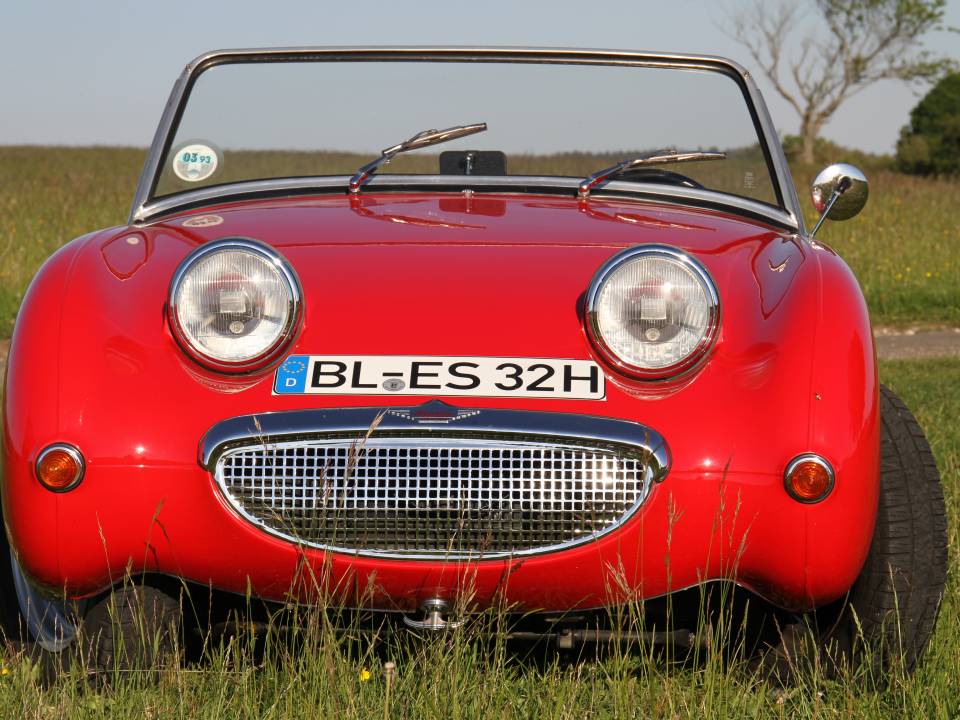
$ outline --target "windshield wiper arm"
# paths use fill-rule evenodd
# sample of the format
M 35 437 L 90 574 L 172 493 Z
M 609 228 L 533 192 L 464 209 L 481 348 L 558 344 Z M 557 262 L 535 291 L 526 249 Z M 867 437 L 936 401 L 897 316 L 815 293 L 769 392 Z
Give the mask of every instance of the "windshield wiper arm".
M 388 163 L 395 156 L 400 153 L 422 148 L 460 138 L 487 130 L 487 124 L 482 122 L 468 125 L 456 126 L 441 130 L 426 130 L 417 134 L 405 141 L 383 150 L 381 156 L 360 168 L 351 178 L 349 182 L 349 191 L 354 194 L 359 193 L 361 188 L 375 173 L 381 165 Z
M 592 189 L 610 178 L 635 168 L 652 165 L 707 160 L 720 160 L 726 158 L 726 153 L 720 152 L 703 152 L 697 151 L 679 152 L 675 149 L 664 149 L 638 157 L 624 160 L 610 167 L 601 170 L 585 178 L 578 186 L 578 198 L 586 199 Z

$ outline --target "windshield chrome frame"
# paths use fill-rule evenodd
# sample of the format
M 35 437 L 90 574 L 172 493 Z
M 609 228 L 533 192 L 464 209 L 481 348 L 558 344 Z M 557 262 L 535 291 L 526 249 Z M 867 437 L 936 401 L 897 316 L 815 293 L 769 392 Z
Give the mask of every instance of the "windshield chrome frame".
M 604 193 L 654 195 L 693 200 L 749 211 L 804 235 L 805 230 L 802 212 L 786 159 L 765 103 L 749 72 L 734 61 L 715 56 L 612 50 L 490 47 L 294 47 L 270 49 L 231 49 L 205 53 L 188 64 L 175 83 L 165 107 L 138 182 L 128 222 L 141 225 L 163 214 L 209 202 L 292 189 L 323 188 L 329 190 L 342 187 L 346 196 L 349 176 L 320 176 L 313 178 L 275 178 L 225 184 L 156 198 L 153 194 L 161 172 L 161 163 L 171 145 L 192 86 L 201 73 L 217 65 L 256 62 L 347 62 L 351 61 L 468 62 L 602 65 L 706 70 L 728 75 L 741 86 L 771 177 L 780 207 L 717 191 L 691 191 L 685 188 L 655 189 L 652 184 L 613 181 L 604 186 Z M 576 191 L 578 178 L 509 176 L 490 179 L 497 182 L 483 182 L 483 176 L 469 176 L 471 188 L 502 188 L 519 192 L 534 186 L 556 189 L 570 185 Z M 403 179 L 408 188 L 464 185 L 462 176 L 454 180 L 445 176 L 419 175 L 376 177 L 371 179 L 370 188 L 394 187 Z

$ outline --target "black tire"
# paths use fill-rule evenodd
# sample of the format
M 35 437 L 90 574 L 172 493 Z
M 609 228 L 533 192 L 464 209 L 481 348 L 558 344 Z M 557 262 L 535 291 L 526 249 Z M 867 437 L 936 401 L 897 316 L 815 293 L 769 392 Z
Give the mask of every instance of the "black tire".
M 854 653 L 866 653 L 865 660 L 877 669 L 888 670 L 892 664 L 902 662 L 905 672 L 912 672 L 922 656 L 934 627 L 945 588 L 947 565 L 947 540 L 945 505 L 939 472 L 923 431 L 905 404 L 889 388 L 881 387 L 881 489 L 877 520 L 870 552 L 859 577 L 851 591 L 849 603 L 860 625 L 850 629 Z
M 14 583 L 9 544 L 5 532 L 0 529 L 0 631 L 7 642 L 18 646 L 23 638 L 24 630 L 22 626 L 20 610 Z
M 182 646 L 181 639 L 182 614 L 179 600 L 152 586 L 127 584 L 117 588 L 88 608 L 81 627 L 81 643 L 87 667 L 99 674 L 143 670 L 155 670 L 164 664 L 175 660 Z
M 888 388 L 880 386 L 881 433 L 881 464 L 880 495 L 875 528 L 868 556 L 858 578 L 844 600 L 803 618 L 800 623 L 784 627 L 779 645 L 764 658 L 763 667 L 776 680 L 788 684 L 794 681 L 796 672 L 814 663 L 830 671 L 866 672 L 866 679 L 883 685 L 892 671 L 912 672 L 923 655 L 934 627 L 945 588 L 947 565 L 947 540 L 944 496 L 935 460 L 920 426 L 905 404 Z

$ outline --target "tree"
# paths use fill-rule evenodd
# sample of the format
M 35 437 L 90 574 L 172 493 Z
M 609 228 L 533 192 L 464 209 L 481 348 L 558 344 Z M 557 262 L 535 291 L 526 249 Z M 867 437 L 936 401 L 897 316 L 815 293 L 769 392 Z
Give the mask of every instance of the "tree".
M 897 147 L 897 164 L 903 171 L 916 174 L 960 174 L 960 73 L 955 73 L 944 78 L 923 98 L 911 112 L 909 125 L 903 128 Z
M 929 31 L 941 29 L 946 0 L 812 0 L 808 8 L 795 4 L 771 4 L 769 0 L 754 0 L 744 10 L 731 15 L 730 35 L 747 48 L 756 63 L 780 94 L 800 116 L 801 157 L 804 162 L 813 163 L 814 143 L 824 125 L 847 99 L 880 79 L 891 79 L 921 83 L 935 80 L 953 67 L 953 60 L 935 57 L 917 47 L 919 39 Z M 817 11 L 812 27 L 802 28 L 805 11 L 811 7 Z

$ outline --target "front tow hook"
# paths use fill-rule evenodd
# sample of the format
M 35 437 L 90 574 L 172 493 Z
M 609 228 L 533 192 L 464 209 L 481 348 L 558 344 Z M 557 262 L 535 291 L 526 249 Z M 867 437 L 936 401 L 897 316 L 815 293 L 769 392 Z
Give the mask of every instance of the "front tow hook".
M 404 624 L 412 629 L 437 631 L 457 628 L 465 624 L 465 620 L 448 620 L 449 602 L 439 598 L 432 598 L 423 602 L 420 607 L 423 619 L 417 620 L 405 615 L 403 617 Z

